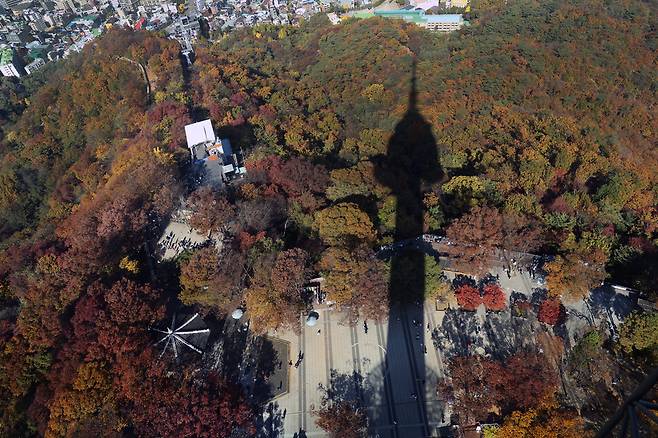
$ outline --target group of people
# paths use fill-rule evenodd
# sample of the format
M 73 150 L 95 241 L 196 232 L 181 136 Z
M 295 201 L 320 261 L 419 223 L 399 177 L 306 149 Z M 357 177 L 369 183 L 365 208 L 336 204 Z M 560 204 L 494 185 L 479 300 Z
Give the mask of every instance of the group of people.
M 300 366 L 304 357 L 304 355 L 302 351 L 300 350 L 298 354 L 298 356 L 297 360 L 294 364 L 294 367 L 297 368 Z M 293 366 L 293 363 L 291 359 L 289 362 L 289 366 Z
M 169 249 L 173 250 L 177 253 L 179 253 L 186 250 L 195 249 L 203 243 L 194 242 L 189 238 L 177 239 L 173 231 L 170 231 L 159 243 L 160 248 L 164 251 Z

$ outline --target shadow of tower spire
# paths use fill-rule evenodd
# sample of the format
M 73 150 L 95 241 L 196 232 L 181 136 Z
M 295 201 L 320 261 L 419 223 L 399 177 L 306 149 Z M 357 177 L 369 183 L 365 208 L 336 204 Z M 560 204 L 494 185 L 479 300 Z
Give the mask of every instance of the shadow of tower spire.
M 419 111 L 417 104 L 418 98 L 416 84 L 416 64 L 415 59 L 412 65 L 412 73 L 407 111 L 397 124 L 389 141 L 386 156 L 378 157 L 376 171 L 377 178 L 383 184 L 390 188 L 397 201 L 394 237 L 396 241 L 419 237 L 423 232 L 423 191 L 432 184 L 441 180 L 444 176 L 438 160 L 437 145 L 430 125 Z M 424 282 L 420 282 L 410 290 L 406 286 L 403 291 L 396 282 L 391 283 L 392 301 L 406 301 L 420 299 L 424 296 Z M 392 269 L 391 277 L 396 276 L 395 269 Z
M 426 397 L 436 378 L 426 375 L 425 356 L 434 347 L 424 345 L 425 318 L 422 304 L 425 296 L 425 270 L 424 255 L 421 251 L 401 250 L 393 255 L 390 262 L 389 295 L 391 306 L 389 319 L 385 363 L 388 370 L 388 385 L 394 388 L 387 390 L 388 405 L 405 406 L 410 408 L 388 410 L 376 413 L 375 423 L 392 425 L 392 436 L 405 437 L 430 437 Z M 423 234 L 423 192 L 432 184 L 441 180 L 443 175 L 438 158 L 436 141 L 432 133 L 431 125 L 424 119 L 418 108 L 416 64 L 413 60 L 407 111 L 397 124 L 388 143 L 387 155 L 377 159 L 376 174 L 379 181 L 390 188 L 396 199 L 396 209 L 394 238 L 396 242 L 415 238 Z M 392 361 L 407 361 L 402 369 L 411 369 L 410 375 L 393 371 Z

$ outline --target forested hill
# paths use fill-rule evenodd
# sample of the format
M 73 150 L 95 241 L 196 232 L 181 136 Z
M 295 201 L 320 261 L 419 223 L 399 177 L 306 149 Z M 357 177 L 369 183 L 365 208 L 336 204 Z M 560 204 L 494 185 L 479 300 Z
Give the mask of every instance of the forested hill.
M 583 252 L 600 262 L 607 262 L 610 271 L 631 273 L 627 281 L 649 270 L 641 253 L 654 252 L 658 218 L 656 207 L 658 165 L 656 102 L 656 2 L 542 1 L 517 1 L 480 13 L 481 19 L 464 31 L 447 36 L 429 33 L 414 26 L 377 19 L 351 21 L 333 27 L 321 16 L 298 28 L 259 28 L 234 33 L 212 47 L 199 51 L 194 82 L 195 100 L 209 110 L 210 115 L 242 138 L 242 145 L 254 155 L 304 156 L 333 168 L 327 196 L 333 201 L 361 194 L 376 200 L 381 232 L 388 234 L 391 197 L 372 175 L 371 157 L 385 152 L 393 127 L 406 110 L 412 59 L 417 59 L 418 100 L 422 115 L 431 125 L 438 144 L 440 163 L 452 180 L 433 187 L 443 200 L 426 221 L 432 231 L 443 231 L 449 222 L 476 205 L 489 204 L 539 225 L 550 237 L 542 242 L 544 252 Z
M 311 274 L 323 273 L 328 291 L 358 317 L 379 317 L 388 310 L 386 265 L 374 256 L 374 248 L 394 240 L 396 204 L 387 172 L 378 170 L 395 126 L 408 110 L 412 65 L 415 60 L 418 108 L 437 140 L 437 161 L 445 176 L 423 186 L 424 230 L 470 244 L 474 252 L 455 255 L 465 271 L 480 272 L 493 247 L 554 254 L 547 281 L 555 299 L 579 299 L 607 276 L 657 296 L 658 290 L 658 155 L 656 2 L 575 0 L 523 1 L 476 3 L 477 20 L 460 32 L 442 36 L 402 22 L 380 19 L 352 20 L 333 26 L 321 15 L 294 27 L 261 26 L 235 31 L 216 43 L 198 48 L 194 65 L 184 73 L 177 43 L 149 33 L 113 30 L 71 58 L 20 84 L 3 78 L 0 93 L 0 436 L 183 435 L 226 437 L 234 430 L 253 431 L 253 410 L 240 389 L 216 375 L 200 380 L 194 365 L 172 374 L 166 363 L 155 360 L 144 328 L 164 317 L 166 306 L 178 299 L 208 315 L 223 315 L 237 295 L 262 325 L 254 330 L 292 326 L 303 308 L 296 285 Z M 189 155 L 185 147 L 184 125 L 204 115 L 247 156 L 248 179 L 219 194 L 199 189 L 189 198 L 194 220 L 205 233 L 224 232 L 230 243 L 221 255 L 232 262 L 221 265 L 215 252 L 202 249 L 165 266 L 157 283 L 151 280 L 144 243 L 156 239 L 185 191 Z M 147 67 L 153 92 L 149 100 L 137 62 Z M 194 271 L 193 260 L 203 262 L 206 272 Z

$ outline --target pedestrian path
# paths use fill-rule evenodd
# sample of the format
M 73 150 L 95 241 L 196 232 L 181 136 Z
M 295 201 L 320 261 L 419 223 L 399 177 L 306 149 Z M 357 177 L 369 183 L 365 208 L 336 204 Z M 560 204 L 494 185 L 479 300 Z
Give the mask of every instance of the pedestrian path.
M 433 325 L 434 318 L 430 318 L 420 327 L 421 316 L 435 312 L 429 304 L 425 307 L 393 309 L 389 320 L 381 322 L 367 321 L 367 330 L 362 321 L 353 327 L 342 323 L 346 316 L 335 310 L 320 310 L 318 324 L 312 328 L 302 324 L 301 333 L 277 333 L 276 337 L 289 341 L 292 361 L 289 386 L 289 392 L 275 399 L 279 410 L 286 411 L 283 427 L 283 436 L 292 437 L 301 430 L 308 436 L 327 436 L 316 424 L 313 412 L 320 407 L 322 396 L 319 386 L 329 387 L 332 376 L 347 387 L 345 392 L 356 398 L 368 412 L 371 432 L 377 433 L 381 438 L 424 437 L 440 424 L 445 407 L 436 394 L 436 382 L 443 375 L 445 366 L 441 361 L 441 355 L 435 351 L 427 324 Z M 295 358 L 304 357 L 297 365 Z M 449 421 L 449 416 L 444 415 L 445 422 Z

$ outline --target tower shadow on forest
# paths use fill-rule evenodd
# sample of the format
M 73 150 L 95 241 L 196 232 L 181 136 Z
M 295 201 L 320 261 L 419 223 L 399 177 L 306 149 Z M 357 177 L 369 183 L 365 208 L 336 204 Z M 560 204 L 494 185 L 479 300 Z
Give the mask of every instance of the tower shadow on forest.
M 424 317 L 423 306 L 425 294 L 425 271 L 424 254 L 418 250 L 398 250 L 393 253 L 390 265 L 389 292 L 390 308 L 385 363 L 386 377 L 380 398 L 389 402 L 380 404 L 382 412 L 374 412 L 370 421 L 380 425 L 387 424 L 392 425 L 390 437 L 430 437 L 426 393 L 437 377 L 425 367 L 425 358 L 429 354 L 434 354 L 434 345 L 424 345 L 424 333 L 427 322 Z M 407 110 L 402 119 L 398 122 L 388 143 L 387 155 L 378 157 L 376 164 L 376 175 L 379 182 L 390 188 L 397 201 L 394 238 L 396 242 L 416 238 L 424 233 L 423 193 L 434 183 L 441 181 L 444 175 L 438 160 L 437 145 L 429 123 L 424 119 L 417 107 L 416 64 L 414 59 Z M 409 375 L 395 371 L 391 364 L 403 360 L 408 361 Z M 404 342 L 399 341 L 404 335 Z

